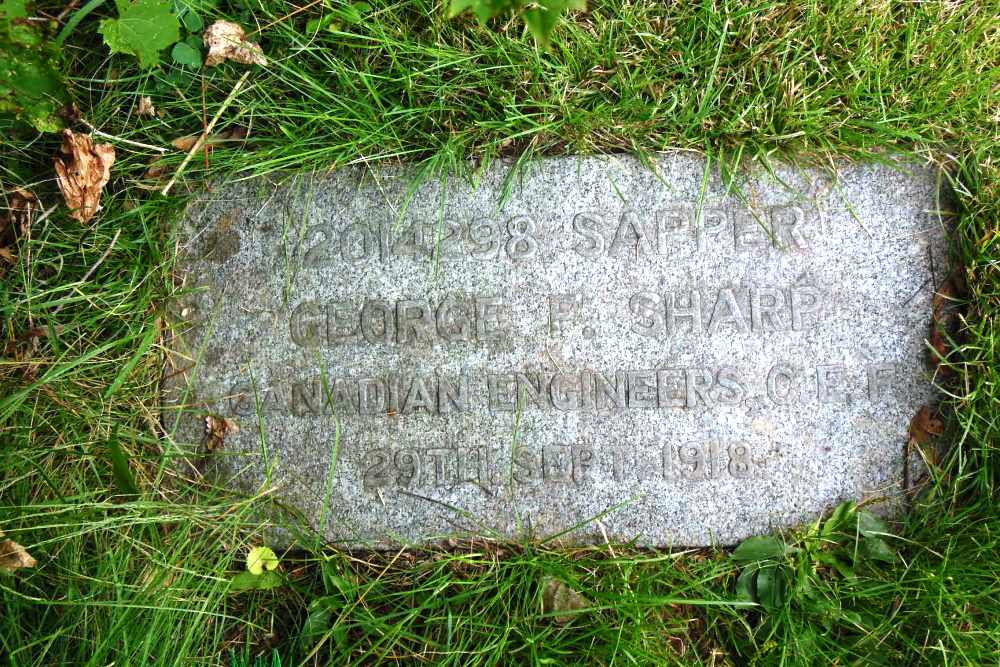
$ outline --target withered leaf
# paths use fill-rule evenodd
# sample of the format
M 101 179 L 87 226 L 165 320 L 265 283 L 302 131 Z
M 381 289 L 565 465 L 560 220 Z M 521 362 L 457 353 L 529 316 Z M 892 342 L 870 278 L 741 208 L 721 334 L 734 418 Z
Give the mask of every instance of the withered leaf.
M 205 62 L 205 66 L 215 66 L 227 60 L 245 64 L 258 64 L 265 67 L 268 63 L 261 48 L 258 44 L 247 41 L 244 29 L 239 25 L 230 21 L 218 20 L 206 29 L 203 36 L 204 43 L 209 49 Z
M 226 435 L 230 433 L 236 433 L 240 430 L 238 425 L 234 420 L 217 415 L 209 415 L 205 417 L 206 429 L 206 451 L 213 452 L 223 448 Z
M 68 206 L 72 209 L 71 216 L 82 223 L 88 223 L 100 208 L 100 199 L 104 187 L 110 179 L 110 169 L 115 160 L 115 150 L 110 144 L 94 144 L 90 136 L 85 134 L 79 134 L 67 129 L 63 131 L 63 139 L 62 152 L 66 157 L 56 157 L 55 164 L 58 185 Z
M 586 608 L 591 605 L 584 596 L 570 587 L 564 582 L 554 577 L 543 578 L 542 613 L 553 613 L 552 620 L 560 624 L 570 623 L 576 615 L 572 613 Z
M 16 188 L 6 198 L 6 205 L 0 213 L 0 233 L 24 237 L 29 233 L 33 214 L 41 207 L 35 193 L 22 188 Z
M 16 226 L 16 233 L 22 237 L 28 234 L 33 213 L 41 207 L 35 193 L 22 188 L 16 188 L 8 199 L 8 205 L 6 213 L 0 220 L 5 220 L 11 227 Z
M 215 146 L 227 142 L 234 142 L 241 141 L 247 137 L 247 129 L 237 126 L 209 136 L 205 142 L 208 147 L 208 150 L 212 150 Z M 170 144 L 179 151 L 187 152 L 197 143 L 202 134 L 195 134 L 193 135 L 188 135 L 174 139 Z
M 931 408 L 925 405 L 918 410 L 911 420 L 909 427 L 909 437 L 911 441 L 921 445 L 928 443 L 932 437 L 941 435 L 944 431 L 944 426 L 943 421 L 936 417 Z
M 0 539 L 0 570 L 12 572 L 20 568 L 30 568 L 37 566 L 37 561 L 19 544 L 9 539 Z
M 6 264 L 13 264 L 16 260 L 16 248 L 18 239 L 26 239 L 30 233 L 31 222 L 34 214 L 40 207 L 37 197 L 30 191 L 17 187 L 6 199 L 6 207 L 0 210 L 0 278 L 6 273 Z
M 150 96 L 141 96 L 139 102 L 137 112 L 140 116 L 144 116 L 151 117 L 155 115 L 156 111 Z
M 171 145 L 178 150 L 185 152 L 189 151 L 197 142 L 201 135 L 188 135 L 172 140 Z
M 953 347 L 952 338 L 956 331 L 956 326 L 958 322 L 960 282 L 961 277 L 957 270 L 936 290 L 932 298 L 932 319 L 930 337 L 930 344 L 934 351 L 932 362 L 939 367 L 939 372 L 947 373 L 951 370 L 946 363 Z
M 167 165 L 161 160 L 155 160 L 149 164 L 149 166 L 143 176 L 143 179 L 160 179 L 166 173 Z

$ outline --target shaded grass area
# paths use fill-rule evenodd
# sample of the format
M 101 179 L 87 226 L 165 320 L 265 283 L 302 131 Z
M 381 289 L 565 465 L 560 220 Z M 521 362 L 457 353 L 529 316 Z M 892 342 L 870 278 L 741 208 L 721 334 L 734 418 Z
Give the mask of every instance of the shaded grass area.
M 156 412 L 164 301 L 173 292 L 171 220 L 186 199 L 149 192 L 166 181 L 147 172 L 158 154 L 121 143 L 103 213 L 85 228 L 57 210 L 19 245 L 19 260 L 0 282 L 3 346 L 0 374 L 0 527 L 39 559 L 38 568 L 0 576 L 0 653 L 12 664 L 216 664 L 276 655 L 285 664 L 363 663 L 448 664 L 987 664 L 1000 655 L 1000 515 L 996 512 L 1000 314 L 1000 130 L 1000 3 L 811 2 L 599 3 L 557 28 L 551 53 L 537 51 L 517 20 L 484 28 L 465 18 L 447 22 L 442 6 L 422 0 L 372 4 L 362 23 L 307 35 L 305 22 L 324 11 L 321 3 L 288 19 L 288 4 L 265 0 L 222 5 L 215 13 L 253 27 L 272 63 L 254 72 L 216 129 L 247 136 L 214 146 L 208 163 L 193 159 L 178 187 L 197 188 L 212 176 L 378 160 L 422 160 L 429 175 L 469 169 L 501 156 L 621 150 L 643 152 L 677 146 L 699 150 L 731 169 L 747 158 L 784 154 L 821 163 L 834 154 L 862 157 L 890 148 L 932 157 L 947 168 L 959 196 L 955 254 L 964 267 L 966 310 L 949 359 L 946 450 L 929 460 L 936 481 L 898 526 L 893 563 L 854 563 L 850 540 L 818 541 L 806 531 L 788 540 L 811 549 L 784 557 L 804 573 L 788 603 L 773 611 L 736 604 L 737 565 L 721 549 L 671 555 L 618 545 L 572 551 L 536 545 L 467 544 L 432 551 L 358 555 L 319 548 L 283 557 L 284 586 L 270 591 L 233 594 L 228 587 L 249 546 L 261 541 L 250 515 L 260 499 L 237 498 L 179 475 L 169 466 Z M 67 44 L 75 94 L 83 117 L 108 134 L 160 147 L 203 128 L 244 70 L 230 65 L 193 74 L 169 66 L 143 73 L 127 58 L 107 57 L 94 32 L 105 6 L 82 22 Z M 50 165 L 59 141 L 2 125 L 0 180 L 4 191 L 28 183 L 48 207 L 58 201 Z M 557 622 L 541 602 L 551 577 L 584 595 L 588 606 L 569 623 Z M 138 100 L 147 94 L 163 116 L 138 117 Z M 173 150 L 158 162 L 168 178 L 184 156 Z M 850 568 L 841 570 L 803 553 L 831 553 Z M 115 472 L 115 451 L 125 454 L 129 473 Z

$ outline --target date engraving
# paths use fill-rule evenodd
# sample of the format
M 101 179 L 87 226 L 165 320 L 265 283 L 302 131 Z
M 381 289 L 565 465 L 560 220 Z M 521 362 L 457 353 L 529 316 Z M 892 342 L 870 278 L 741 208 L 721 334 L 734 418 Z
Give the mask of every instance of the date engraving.
M 364 490 L 369 493 L 392 488 L 419 490 L 446 489 L 466 485 L 492 492 L 529 487 L 585 487 L 609 478 L 621 483 L 658 484 L 687 484 L 708 483 L 724 479 L 745 480 L 765 473 L 766 461 L 746 442 L 728 442 L 712 440 L 704 442 L 658 443 L 583 443 L 538 447 L 520 446 L 509 452 L 488 447 L 413 447 L 397 448 L 367 445 L 359 447 L 361 453 L 356 466 Z

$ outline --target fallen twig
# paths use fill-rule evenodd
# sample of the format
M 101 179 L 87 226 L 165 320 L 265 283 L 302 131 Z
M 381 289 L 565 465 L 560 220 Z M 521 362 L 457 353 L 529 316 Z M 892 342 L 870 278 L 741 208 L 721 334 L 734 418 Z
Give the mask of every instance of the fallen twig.
M 106 133 L 101 131 L 84 119 L 80 119 L 80 122 L 88 128 L 91 133 L 104 139 L 158 152 L 162 154 L 169 152 L 169 149 L 127 139 Z
M 94 265 L 93 264 L 90 268 L 79 282 L 84 283 L 89 279 L 100 265 L 107 259 L 114 247 L 121 233 L 121 228 L 118 228 L 115 233 L 111 242 L 104 252 Z M 59 313 L 65 303 L 59 305 L 52 313 L 53 316 Z
M 198 140 L 191 148 L 173 176 L 160 193 L 166 196 L 177 180 L 181 175 L 194 155 L 199 151 L 221 116 L 232 102 L 242 87 L 249 76 L 250 71 L 244 73 L 234 86 L 233 89 L 224 101 Z

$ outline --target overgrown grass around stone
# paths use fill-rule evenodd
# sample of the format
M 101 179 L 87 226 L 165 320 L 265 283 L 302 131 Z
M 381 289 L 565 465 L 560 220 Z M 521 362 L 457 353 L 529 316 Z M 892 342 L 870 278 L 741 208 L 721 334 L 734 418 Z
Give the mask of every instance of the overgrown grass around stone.
M 156 194 L 185 156 L 174 149 L 165 156 L 121 142 L 102 212 L 85 228 L 58 209 L 32 231 L 0 284 L 0 530 L 29 550 L 39 565 L 0 576 L 0 654 L 13 665 L 214 665 L 277 658 L 283 664 L 914 664 L 995 664 L 1000 653 L 1000 518 L 995 505 L 1000 469 L 1000 2 L 598 2 L 558 25 L 550 52 L 538 51 L 517 19 L 482 27 L 469 17 L 447 20 L 441 2 L 371 0 L 362 22 L 308 35 L 305 24 L 325 11 L 321 2 L 297 12 L 283 1 L 223 2 L 205 18 L 227 17 L 252 29 L 272 64 L 254 70 L 215 130 L 230 137 L 190 163 L 169 198 Z M 963 313 L 943 372 L 945 432 L 940 453 L 927 458 L 935 481 L 894 528 L 893 562 L 858 559 L 850 537 L 820 538 L 809 530 L 782 538 L 802 548 L 784 563 L 796 574 L 794 596 L 772 611 L 737 602 L 738 565 L 725 550 L 643 551 L 622 544 L 573 550 L 544 544 L 464 544 L 431 550 L 359 555 L 321 547 L 280 556 L 284 585 L 267 591 L 233 592 L 229 583 L 262 537 L 251 516 L 266 495 L 242 499 L 172 469 L 156 411 L 164 337 L 160 315 L 174 290 L 172 223 L 187 194 L 217 176 L 384 160 L 421 160 L 429 175 L 470 169 L 491 159 L 572 152 L 653 151 L 669 147 L 703 151 L 728 169 L 757 156 L 824 162 L 834 154 L 867 159 L 894 149 L 942 164 L 958 196 L 954 255 L 963 268 Z M 82 21 L 64 46 L 74 94 L 83 118 L 109 135 L 159 147 L 198 131 L 218 110 L 247 66 L 229 64 L 192 73 L 170 65 L 146 72 L 127 56 L 108 56 L 96 30 L 113 9 L 107 2 Z M 59 136 L 37 135 L 0 119 L 0 191 L 29 185 L 47 208 L 59 201 L 51 167 Z M 545 588 L 555 579 L 587 601 L 569 617 L 544 605 Z M 115 451 L 124 454 L 136 490 L 114 469 Z M 161 116 L 138 116 L 142 96 L 149 96 Z M 64 3 L 38 2 L 34 11 L 58 15 Z

